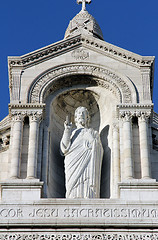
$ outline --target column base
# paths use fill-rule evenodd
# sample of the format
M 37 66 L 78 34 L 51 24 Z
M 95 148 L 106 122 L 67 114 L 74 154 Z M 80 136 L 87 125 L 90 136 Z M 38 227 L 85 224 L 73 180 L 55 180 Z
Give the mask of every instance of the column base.
M 155 179 L 145 178 L 147 179 L 129 179 L 125 180 L 122 182 L 118 183 L 120 195 L 120 199 L 129 200 L 130 200 L 149 201 L 158 199 L 158 181 L 157 183 Z
M 41 192 L 43 184 L 39 179 L 11 179 L 5 182 L 0 182 L 1 194 L 1 200 L 6 202 L 15 201 L 30 201 L 39 200 L 41 197 Z

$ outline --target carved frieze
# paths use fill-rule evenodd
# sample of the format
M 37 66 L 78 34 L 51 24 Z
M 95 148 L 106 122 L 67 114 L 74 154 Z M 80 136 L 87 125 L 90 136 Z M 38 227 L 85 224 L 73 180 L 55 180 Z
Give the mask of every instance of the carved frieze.
M 156 232 L 150 233 L 152 232 L 146 233 L 148 232 L 141 233 L 143 232 L 131 232 L 133 231 L 127 232 L 120 232 L 120 234 L 118 229 L 118 233 L 116 232 L 106 233 L 102 232 L 98 233 L 88 233 L 90 232 L 84 233 L 80 233 L 72 232 L 74 233 L 66 232 L 66 231 L 62 233 L 52 233 L 48 232 L 40 233 L 33 233 L 29 232 L 23 233 L 12 233 L 0 234 L 0 240 L 156 240 L 158 239 L 158 235 Z

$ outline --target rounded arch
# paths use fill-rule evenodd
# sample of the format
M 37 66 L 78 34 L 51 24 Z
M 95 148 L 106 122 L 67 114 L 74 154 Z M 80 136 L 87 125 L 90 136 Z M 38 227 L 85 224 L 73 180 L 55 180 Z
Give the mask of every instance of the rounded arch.
M 86 85 L 86 84 L 95 86 L 95 84 L 104 88 L 106 88 L 114 94 L 119 98 L 119 103 L 137 103 L 137 96 L 135 88 L 131 81 L 125 76 L 121 75 L 121 74 L 103 66 L 90 63 L 70 63 L 51 68 L 46 71 L 35 79 L 30 88 L 28 92 L 28 103 L 44 103 L 47 96 L 51 93 L 59 90 L 59 89 L 72 86 L 72 81 L 63 81 L 63 79 L 73 76 L 82 76 L 82 81 L 73 81 L 74 86 L 79 84 Z

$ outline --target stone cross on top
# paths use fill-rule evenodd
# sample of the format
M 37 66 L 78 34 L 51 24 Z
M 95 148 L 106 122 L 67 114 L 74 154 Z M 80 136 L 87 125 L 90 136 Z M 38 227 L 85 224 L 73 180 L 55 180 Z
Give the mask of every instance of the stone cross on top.
M 86 3 L 90 4 L 91 2 L 91 0 L 77 0 L 77 3 L 80 4 L 82 3 L 82 11 L 86 11 Z

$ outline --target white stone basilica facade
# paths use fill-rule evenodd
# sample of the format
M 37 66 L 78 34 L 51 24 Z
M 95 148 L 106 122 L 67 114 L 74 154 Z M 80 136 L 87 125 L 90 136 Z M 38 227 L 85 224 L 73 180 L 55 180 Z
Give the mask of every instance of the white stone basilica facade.
M 115 46 L 104 41 L 101 29 L 94 18 L 86 11 L 85 4 L 91 1 L 77 0 L 82 3 L 82 9 L 70 22 L 63 40 L 22 56 L 21 57 L 8 57 L 10 94 L 9 115 L 0 122 L 0 182 L 1 188 L 0 211 L 0 240 L 88 240 L 92 239 L 115 240 L 137 240 L 158 239 L 158 114 L 153 111 L 153 104 L 152 100 L 154 73 L 154 57 L 141 56 Z M 90 127 L 99 132 L 103 149 L 103 156 L 101 169 L 100 190 L 100 198 L 65 198 L 65 180 L 64 159 L 60 150 L 60 143 L 64 129 L 64 121 L 68 115 L 74 126 L 74 115 L 75 109 L 81 105 L 87 108 L 91 117 Z

